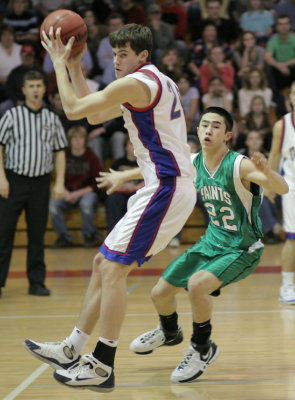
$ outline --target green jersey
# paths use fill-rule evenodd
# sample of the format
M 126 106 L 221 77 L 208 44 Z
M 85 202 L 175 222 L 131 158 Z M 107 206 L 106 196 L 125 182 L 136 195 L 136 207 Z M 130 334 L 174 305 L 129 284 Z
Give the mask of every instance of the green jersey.
M 234 248 L 247 249 L 256 242 L 263 236 L 262 229 L 262 225 L 258 214 L 262 199 L 261 187 L 251 182 L 251 191 L 247 190 L 242 183 L 240 177 L 240 165 L 244 156 L 232 151 L 228 152 L 214 172 L 210 174 L 206 167 L 204 160 L 202 151 L 195 156 L 193 163 L 196 169 L 196 176 L 195 185 L 202 198 L 209 215 L 210 221 L 205 235 L 201 239 L 202 243 L 207 242 L 222 249 L 228 247 Z

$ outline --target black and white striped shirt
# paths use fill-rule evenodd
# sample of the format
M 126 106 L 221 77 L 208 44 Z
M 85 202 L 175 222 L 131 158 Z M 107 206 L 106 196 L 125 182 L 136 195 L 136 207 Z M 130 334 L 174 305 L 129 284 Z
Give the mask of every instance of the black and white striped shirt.
M 0 121 L 0 145 L 5 146 L 4 165 L 5 169 L 11 170 L 17 174 L 32 177 L 36 177 L 44 175 L 52 171 L 54 165 L 53 158 L 53 152 L 67 148 L 67 141 L 64 130 L 58 116 L 53 112 L 48 109 L 43 107 L 38 111 L 31 110 L 25 105 L 14 107 L 4 113 Z

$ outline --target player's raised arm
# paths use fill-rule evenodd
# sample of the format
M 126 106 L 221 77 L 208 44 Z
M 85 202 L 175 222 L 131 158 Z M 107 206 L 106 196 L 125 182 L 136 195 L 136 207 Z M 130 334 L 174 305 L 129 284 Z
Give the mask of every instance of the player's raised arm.
M 261 186 L 266 189 L 281 195 L 285 194 L 289 191 L 289 187 L 284 178 L 276 172 L 272 170 L 268 161 L 264 155 L 256 151 L 250 161 L 246 158 L 242 160 L 240 170 L 240 175 L 241 179 L 244 184 L 251 182 L 255 183 Z

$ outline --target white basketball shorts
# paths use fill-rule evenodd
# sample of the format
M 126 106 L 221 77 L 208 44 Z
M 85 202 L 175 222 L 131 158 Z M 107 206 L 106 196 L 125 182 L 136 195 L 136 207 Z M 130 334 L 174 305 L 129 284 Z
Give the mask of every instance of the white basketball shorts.
M 144 187 L 139 190 L 129 199 L 127 212 L 123 218 L 118 222 L 100 247 L 100 251 L 104 254 L 106 259 L 129 265 L 136 261 L 139 267 L 145 261 L 166 247 L 172 238 L 180 231 L 193 210 L 196 203 L 196 190 L 191 179 L 180 177 L 170 177 L 155 182 L 155 184 L 149 185 Z

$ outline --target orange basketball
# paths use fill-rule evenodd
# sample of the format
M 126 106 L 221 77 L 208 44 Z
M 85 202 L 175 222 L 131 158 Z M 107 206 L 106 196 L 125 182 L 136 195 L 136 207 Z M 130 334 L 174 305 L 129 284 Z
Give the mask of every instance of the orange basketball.
M 76 37 L 72 48 L 71 55 L 75 55 L 81 51 L 87 39 L 87 28 L 85 23 L 81 16 L 74 12 L 70 10 L 65 9 L 61 9 L 53 12 L 48 15 L 44 20 L 41 26 L 40 31 L 40 36 L 43 41 L 42 34 L 43 29 L 48 36 L 49 30 L 52 25 L 53 27 L 54 33 L 59 26 L 61 29 L 61 40 L 65 45 L 72 36 Z

